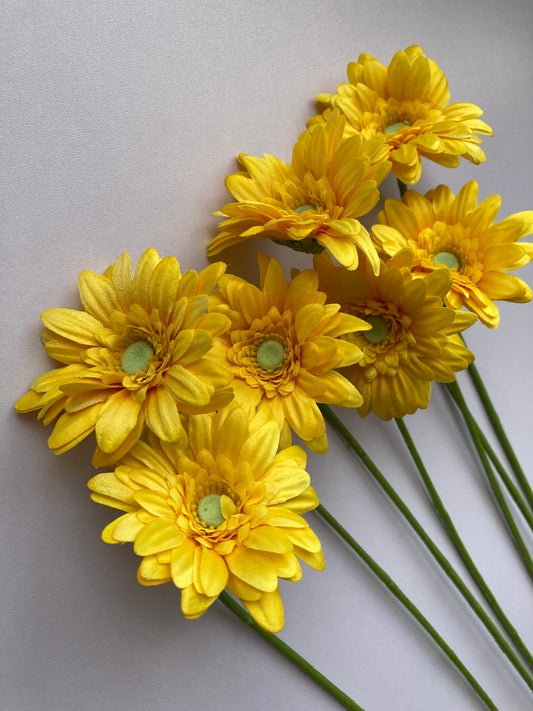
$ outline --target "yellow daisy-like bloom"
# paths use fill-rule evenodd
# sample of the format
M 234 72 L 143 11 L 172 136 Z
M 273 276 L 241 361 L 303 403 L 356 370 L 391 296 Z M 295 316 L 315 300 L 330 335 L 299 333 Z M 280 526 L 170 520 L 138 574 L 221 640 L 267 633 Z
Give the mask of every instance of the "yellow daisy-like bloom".
M 29 392 L 16 403 L 18 412 L 40 411 L 39 416 L 47 425 L 62 412 L 49 439 L 49 445 L 57 455 L 69 450 L 95 430 L 97 447 L 93 460 L 95 466 L 107 465 L 119 459 L 138 440 L 145 425 L 165 441 L 178 441 L 184 434 L 178 412 L 195 413 L 215 410 L 231 401 L 230 372 L 208 356 L 214 338 L 228 329 L 230 322 L 223 314 L 206 313 L 209 296 L 226 267 L 223 263 L 212 264 L 198 274 L 192 270 L 182 274 L 177 260 L 173 257 L 160 258 L 153 248 L 142 254 L 132 279 L 130 257 L 126 251 L 102 276 L 87 270 L 80 273 L 78 284 L 84 311 L 62 308 L 47 309 L 41 316 L 45 327 L 42 337 L 48 355 L 65 365 L 42 375 L 34 381 Z
M 233 323 L 230 332 L 218 338 L 213 349 L 218 358 L 231 369 L 233 376 L 232 385 L 236 400 L 244 407 L 249 418 L 266 406 L 282 431 L 283 446 L 290 444 L 291 428 L 314 452 L 323 453 L 327 448 L 326 426 L 316 402 L 351 407 L 362 405 L 361 395 L 349 381 L 338 373 L 336 369 L 355 363 L 363 356 L 359 347 L 340 337 L 357 330 L 368 329 L 368 324 L 352 315 L 340 313 L 338 304 L 325 305 L 326 295 L 318 290 L 318 276 L 312 269 L 301 272 L 288 285 L 278 261 L 260 253 L 261 289 L 240 278 L 228 275 L 221 278 L 219 291 L 213 296 L 211 308 L 228 316 Z
M 208 256 L 215 255 L 227 247 L 253 237 L 271 238 L 303 251 L 317 252 L 325 248 L 345 267 L 355 270 L 359 261 L 359 251 L 365 254 L 377 270 L 379 266 L 378 256 L 367 231 L 357 218 L 369 212 L 379 200 L 378 186 L 390 171 L 390 163 L 385 159 L 388 152 L 381 139 L 365 142 L 359 135 L 343 142 L 344 118 L 337 112 L 333 112 L 326 123 L 302 134 L 294 146 L 291 165 L 267 154 L 263 159 L 241 154 L 237 159 L 243 170 L 228 177 L 224 183 L 236 202 L 225 205 L 216 215 L 228 218 L 220 224 L 220 234 L 208 245 Z
M 478 187 L 474 180 L 464 186 L 456 197 L 447 186 L 442 185 L 424 195 L 409 190 L 400 201 L 388 199 L 378 217 L 380 224 L 373 228 L 374 241 L 385 254 L 391 255 L 408 246 L 414 253 L 413 270 L 423 275 L 439 270 L 449 270 L 452 278 L 451 287 L 445 298 L 446 304 L 456 310 L 464 306 L 477 315 L 484 324 L 492 328 L 498 327 L 499 311 L 494 301 L 528 302 L 533 298 L 533 292 L 525 282 L 505 271 L 524 266 L 533 258 L 533 243 L 516 243 L 521 238 L 533 232 L 533 210 L 512 215 L 500 222 L 493 223 L 501 204 L 501 196 L 493 195 L 477 205 Z
M 278 452 L 280 431 L 272 419 L 250 429 L 243 409 L 232 404 L 215 415 L 190 416 L 186 425 L 188 438 L 184 446 L 161 443 L 151 436 L 148 443 L 139 441 L 114 471 L 97 475 L 88 484 L 95 501 L 126 512 L 104 529 L 102 537 L 106 543 L 134 542 L 134 551 L 143 558 L 138 571 L 138 581 L 145 586 L 172 581 L 181 591 L 181 609 L 187 618 L 197 618 L 213 603 L 224 588 L 240 599 L 257 622 L 268 631 L 277 632 L 283 628 L 284 616 L 277 578 L 298 582 L 302 573 L 297 557 L 319 571 L 325 567 L 319 540 L 300 514 L 317 507 L 318 500 L 306 471 L 306 455 L 300 447 L 294 446 Z
M 320 286 L 328 295 L 328 300 L 340 303 L 343 310 L 366 320 L 371 325 L 371 330 L 344 336 L 363 350 L 363 356 L 358 363 L 343 370 L 343 374 L 351 380 L 363 396 L 363 404 L 357 410 L 363 418 L 371 411 L 384 420 L 411 414 L 417 409 L 428 407 L 431 389 L 431 381 L 450 382 L 455 380 L 455 372 L 465 368 L 474 360 L 473 355 L 463 344 L 457 333 L 471 325 L 477 319 L 473 314 L 456 311 L 442 305 L 444 296 L 449 289 L 451 278 L 447 270 L 436 270 L 426 278 L 416 277 L 411 273 L 412 255 L 409 250 L 400 251 L 387 263 L 382 263 L 380 275 L 376 278 L 368 267 L 354 272 L 347 272 L 322 256 L 315 257 L 315 267 L 320 277 Z
M 492 129 L 478 118 L 484 112 L 478 107 L 469 103 L 449 103 L 450 94 L 446 77 L 434 60 L 427 58 L 420 46 L 414 45 L 395 54 L 387 68 L 371 55 L 366 53 L 360 55 L 357 63 L 353 62 L 348 65 L 348 83 L 339 85 L 336 94 L 319 94 L 317 100 L 329 106 L 323 115 L 310 119 L 309 126 L 323 123 L 328 118 L 332 107 L 340 110 L 346 117 L 345 137 L 360 135 L 367 139 L 384 136 L 388 147 L 393 173 L 406 184 L 416 183 L 420 178 L 422 167 L 420 158 L 424 156 L 446 167 L 457 167 L 461 156 L 476 164 L 485 161 L 485 156 L 479 145 L 482 141 L 477 134 L 492 135 Z

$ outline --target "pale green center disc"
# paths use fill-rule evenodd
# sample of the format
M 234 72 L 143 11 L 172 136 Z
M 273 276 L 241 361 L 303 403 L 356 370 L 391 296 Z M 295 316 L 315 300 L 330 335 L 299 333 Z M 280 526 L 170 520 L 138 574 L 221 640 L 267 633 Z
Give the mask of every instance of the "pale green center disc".
M 223 523 L 225 519 L 221 507 L 221 496 L 218 494 L 209 494 L 200 499 L 197 509 L 197 514 L 201 521 L 207 525 L 217 527 Z
M 391 124 L 384 129 L 384 133 L 389 135 L 393 135 L 396 134 L 401 127 L 409 127 L 410 125 L 409 123 L 405 121 L 395 123 Z
M 365 317 L 365 320 L 373 327 L 369 330 L 363 332 L 364 337 L 369 341 L 373 343 L 379 343 L 386 339 L 389 333 L 390 329 L 389 325 L 386 319 L 378 315 Z
M 448 268 L 451 269 L 455 268 L 456 270 L 459 266 L 459 262 L 455 255 L 449 252 L 440 252 L 435 255 L 433 260 L 436 265 L 440 264 L 444 265 Z
M 127 348 L 123 354 L 121 363 L 123 371 L 130 375 L 134 375 L 139 371 L 145 370 L 148 366 L 154 354 L 154 350 L 151 344 L 145 341 L 138 341 L 133 343 Z
M 304 205 L 299 207 L 294 210 L 297 214 L 301 215 L 303 212 L 314 209 L 312 205 Z
M 259 365 L 263 368 L 269 370 L 273 370 L 279 367 L 283 362 L 285 355 L 285 350 L 282 344 L 275 340 L 265 340 L 259 347 L 257 351 L 257 360 Z

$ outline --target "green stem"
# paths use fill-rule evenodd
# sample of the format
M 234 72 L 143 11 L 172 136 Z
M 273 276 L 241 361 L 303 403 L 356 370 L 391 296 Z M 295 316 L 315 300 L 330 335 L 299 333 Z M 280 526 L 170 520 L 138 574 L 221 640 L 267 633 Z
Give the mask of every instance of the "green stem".
M 478 432 L 484 448 L 488 456 L 503 482 L 507 490 L 522 514 L 533 533 L 533 513 L 528 506 L 520 492 L 505 470 L 490 444 L 481 430 L 478 425 Z
M 306 660 L 276 635 L 266 631 L 257 624 L 250 614 L 237 603 L 226 591 L 222 591 L 219 596 L 219 600 L 235 615 L 242 621 L 271 644 L 302 671 L 319 685 L 345 708 L 351 711 L 364 711 L 364 709 L 360 706 L 322 674 Z
M 457 572 L 450 562 L 430 537 L 403 500 L 366 453 L 358 442 L 328 406 L 320 405 L 321 410 L 325 418 L 333 427 L 346 443 L 358 457 L 379 486 L 392 502 L 426 547 L 443 571 L 455 586 L 505 655 L 513 665 L 530 689 L 533 690 L 533 680 L 527 671 L 518 659 L 499 629 Z
M 395 420 L 403 439 L 411 455 L 433 504 L 445 527 L 450 538 L 461 556 L 478 587 L 490 605 L 517 648 L 529 665 L 533 668 L 533 657 L 517 631 L 505 614 L 468 552 L 451 518 L 438 493 L 417 449 L 405 423 L 401 418 Z M 513 652 L 512 664 L 517 663 Z
M 516 476 L 524 495 L 527 499 L 530 507 L 533 509 L 533 491 L 529 482 L 519 462 L 512 446 L 504 430 L 503 426 L 499 417 L 490 398 L 487 390 L 476 366 L 472 363 L 468 368 L 468 372 L 478 393 L 494 430 L 513 470 Z
M 510 532 L 531 578 L 533 581 L 533 562 L 503 495 L 501 488 L 497 481 L 489 461 L 479 433 L 479 428 L 467 405 L 457 381 L 454 382 L 445 384 L 446 388 L 459 408 L 471 435 L 472 440 L 480 458 L 483 468 L 487 476 L 489 483 L 500 509 L 507 523 Z
M 423 614 L 379 565 L 357 542 L 337 520 L 320 504 L 315 511 L 331 526 L 370 569 L 385 585 L 397 599 L 411 614 L 427 632 L 467 681 L 475 692 L 488 708 L 497 711 L 497 707 L 466 667 Z
M 400 196 L 402 199 L 404 195 L 408 189 L 407 185 L 398 179 L 397 178 L 397 182 L 400 194 Z

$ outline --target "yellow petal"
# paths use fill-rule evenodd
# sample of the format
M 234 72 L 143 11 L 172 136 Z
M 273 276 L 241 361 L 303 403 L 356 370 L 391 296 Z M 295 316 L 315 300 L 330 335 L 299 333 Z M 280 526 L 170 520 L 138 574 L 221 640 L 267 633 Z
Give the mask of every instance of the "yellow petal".
M 276 454 L 278 447 L 280 435 L 280 431 L 275 422 L 268 422 L 253 433 L 245 443 L 241 449 L 237 461 L 239 465 L 249 462 L 256 477 L 261 476 L 272 463 Z
M 90 496 L 95 500 L 99 500 L 102 496 L 108 499 L 116 501 L 116 505 L 112 504 L 114 508 L 119 508 L 126 511 L 132 511 L 135 507 L 135 502 L 132 489 L 117 478 L 115 472 L 105 472 L 92 477 L 89 481 L 87 485 L 90 490 L 95 493 Z
M 134 497 L 135 501 L 139 507 L 141 507 L 156 517 L 170 518 L 174 515 L 174 511 L 168 502 L 168 497 L 163 494 L 164 493 L 148 490 L 142 490 L 135 492 Z
M 202 546 L 197 546 L 195 550 L 193 573 L 193 583 L 196 589 L 209 597 L 217 597 L 224 588 L 228 578 L 228 570 L 224 558 L 214 551 Z
M 178 408 L 174 399 L 170 393 L 163 387 L 157 387 L 150 390 L 147 397 L 145 409 L 146 424 L 161 440 L 169 442 L 175 442 L 185 435 L 183 429 L 179 415 Z
M 174 364 L 167 372 L 165 376 L 165 382 L 168 389 L 174 398 L 180 403 L 192 406 L 204 406 L 208 404 L 211 398 L 211 394 L 204 383 L 180 364 Z
M 185 538 L 185 534 L 180 530 L 174 520 L 166 518 L 157 518 L 145 525 L 142 531 L 138 534 L 134 544 L 134 549 L 135 553 L 141 556 L 157 553 L 164 551 L 169 550 L 182 544 Z
M 105 405 L 94 405 L 101 408 L 96 424 L 95 431 L 98 445 L 103 452 L 110 453 L 116 451 L 136 426 L 141 412 L 141 404 L 132 398 L 128 390 L 121 390 L 108 399 Z
M 102 404 L 96 404 L 79 412 L 73 413 L 66 413 L 61 416 L 57 422 L 49 438 L 48 443 L 49 447 L 57 454 L 64 453 L 80 442 L 94 429 L 102 408 Z
M 148 556 L 142 560 L 138 569 L 137 578 L 139 583 L 143 585 L 155 585 L 171 581 L 168 564 L 163 564 L 158 561 L 156 556 Z
M 226 562 L 230 571 L 237 577 L 252 586 L 264 592 L 273 592 L 277 587 L 277 576 L 275 568 L 268 554 L 260 551 L 254 551 L 241 547 L 236 547 L 233 552 L 226 556 Z
M 181 606 L 182 612 L 187 619 L 195 619 L 202 615 L 205 611 L 218 597 L 209 597 L 201 594 L 195 590 L 193 585 L 190 585 L 182 590 L 181 601 Z
M 113 285 L 122 308 L 125 310 L 130 306 L 132 299 L 132 290 L 131 261 L 130 256 L 127 252 L 123 252 L 113 267 L 112 274 Z
M 274 553 L 289 553 L 292 549 L 292 544 L 290 539 L 285 533 L 278 529 L 270 526 L 258 526 L 250 531 L 249 535 L 244 542 L 245 546 L 252 549 Z
M 284 623 L 284 612 L 279 590 L 279 588 L 271 592 L 265 592 L 258 601 L 251 601 L 243 600 L 243 604 L 254 619 L 262 628 L 271 633 L 278 633 L 283 629 Z
M 185 539 L 182 544 L 172 549 L 170 563 L 172 579 L 177 588 L 184 588 L 192 584 L 193 576 L 194 554 L 196 545 L 192 539 Z
M 95 335 L 97 331 L 102 329 L 102 323 L 91 315 L 85 312 L 61 308 L 52 308 L 43 312 L 41 316 L 43 323 L 49 330 L 74 342 L 89 346 L 95 346 L 100 345 Z
M 133 279 L 133 289 L 139 304 L 149 310 L 150 302 L 150 279 L 153 272 L 160 260 L 157 251 L 152 248 L 148 248 L 143 254 L 138 261 Z
M 180 269 L 179 264 L 175 257 L 168 256 L 161 260 L 155 268 L 150 276 L 149 289 L 149 299 L 151 307 L 157 309 L 164 318 L 169 318 L 176 302 L 176 295 L 180 279 Z
M 109 279 L 103 276 L 84 269 L 80 274 L 78 278 L 78 285 L 82 304 L 88 313 L 103 323 L 107 323 L 112 313 L 120 308 L 116 293 Z

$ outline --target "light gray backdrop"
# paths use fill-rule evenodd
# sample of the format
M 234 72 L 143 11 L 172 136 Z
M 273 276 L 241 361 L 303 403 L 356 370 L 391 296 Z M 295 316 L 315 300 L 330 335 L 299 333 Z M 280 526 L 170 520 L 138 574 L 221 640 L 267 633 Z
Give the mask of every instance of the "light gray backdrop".
M 78 307 L 76 277 L 83 268 L 102 271 L 127 248 L 135 261 L 148 245 L 178 257 L 184 268 L 203 268 L 207 243 L 217 228 L 211 213 L 228 200 L 222 179 L 235 169 L 235 154 L 268 152 L 289 160 L 292 144 L 314 110 L 313 97 L 344 81 L 347 62 L 368 51 L 387 64 L 395 51 L 417 42 L 446 71 L 454 100 L 480 104 L 496 135 L 484 143 L 488 162 L 451 171 L 425 162 L 421 190 L 446 182 L 456 191 L 472 177 L 479 181 L 481 198 L 498 191 L 504 198 L 500 217 L 533 207 L 531 177 L 533 137 L 532 46 L 533 3 L 528 0 L 402 0 L 313 0 L 229 2 L 202 1 L 48 2 L 4 0 L 2 137 L 4 198 L 1 275 L 4 402 L 2 426 L 0 667 L 3 707 L 10 711 L 66 711 L 199 709 L 277 711 L 338 709 L 336 704 L 217 603 L 197 622 L 182 619 L 178 592 L 172 585 L 144 589 L 135 582 L 137 559 L 130 548 L 103 545 L 99 534 L 114 512 L 91 502 L 87 491 L 92 441 L 58 458 L 46 448 L 47 431 L 33 417 L 15 415 L 12 405 L 39 373 L 52 367 L 39 344 L 40 311 L 51 306 Z M 322 540 L 328 566 L 323 574 L 306 569 L 301 583 L 282 585 L 287 624 L 282 635 L 369 711 L 471 711 L 482 707 L 435 646 L 389 595 L 313 514 L 308 518 Z M 503 711 L 531 709 L 531 696 L 392 509 L 332 434 L 327 457 L 309 456 L 309 469 L 321 499 L 404 587 L 470 667 Z M 533 590 L 508 542 L 462 430 L 451 418 L 446 400 L 437 387 L 429 409 L 408 419 L 444 498 L 479 565 L 515 624 L 533 647 Z M 531 472 L 533 305 L 504 305 L 498 331 L 476 325 L 467 337 L 518 451 Z M 346 413 L 347 421 L 453 559 L 392 425 Z M 286 268 L 302 262 L 262 241 L 228 253 L 232 269 L 255 277 L 257 248 L 281 255 Z M 387 180 L 385 194 L 396 196 L 394 180 Z M 533 283 L 533 269 L 527 266 L 520 275 Z

